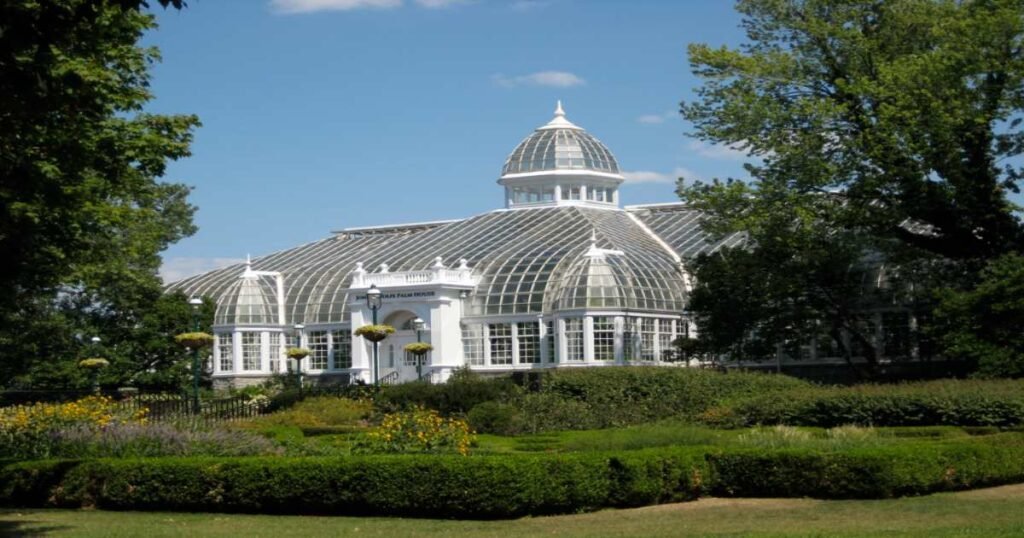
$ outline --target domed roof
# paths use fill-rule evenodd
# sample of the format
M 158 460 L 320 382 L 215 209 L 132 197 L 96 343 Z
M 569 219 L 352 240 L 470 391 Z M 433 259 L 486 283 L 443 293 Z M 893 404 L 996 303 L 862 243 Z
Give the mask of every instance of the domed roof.
M 519 144 L 507 159 L 502 171 L 502 176 L 549 171 L 589 171 L 607 174 L 619 175 L 619 168 L 615 158 L 605 145 L 581 128 L 568 121 L 559 101 L 552 121 L 536 130 Z

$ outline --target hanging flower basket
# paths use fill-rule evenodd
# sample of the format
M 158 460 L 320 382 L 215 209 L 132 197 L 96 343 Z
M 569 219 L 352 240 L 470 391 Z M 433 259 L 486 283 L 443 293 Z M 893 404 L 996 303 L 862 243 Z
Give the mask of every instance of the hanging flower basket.
M 395 331 L 394 327 L 387 325 L 379 324 L 381 325 L 368 325 L 357 328 L 354 332 L 355 335 L 360 336 L 372 342 L 379 342 L 385 339 L 389 335 L 394 333 Z
M 201 332 L 191 332 L 177 335 L 175 337 L 176 342 L 181 345 L 190 349 L 197 350 L 212 345 L 213 341 L 213 336 L 207 333 Z
M 410 343 L 404 346 L 404 350 L 417 356 L 420 357 L 433 350 L 433 346 L 431 344 L 424 342 L 413 342 L 415 343 Z
M 310 355 L 310 350 L 303 348 L 289 348 L 286 352 L 287 357 L 295 360 L 300 361 Z
M 104 358 L 87 358 L 82 360 L 78 363 L 79 367 L 90 370 L 97 370 L 109 366 L 109 361 Z

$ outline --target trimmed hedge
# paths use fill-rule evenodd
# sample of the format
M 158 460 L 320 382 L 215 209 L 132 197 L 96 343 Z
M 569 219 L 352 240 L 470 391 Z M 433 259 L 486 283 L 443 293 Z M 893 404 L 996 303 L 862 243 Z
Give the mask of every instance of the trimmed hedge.
M 1013 432 L 961 440 L 910 442 L 906 445 L 842 451 L 719 449 L 707 447 L 658 448 L 609 454 L 593 453 L 484 456 L 373 456 L 342 458 L 162 458 L 129 460 L 39 461 L 11 464 L 0 469 L 0 504 L 38 506 L 91 506 L 114 509 L 407 516 L 441 518 L 504 518 L 585 511 L 605 507 L 629 507 L 692 499 L 702 495 L 843 498 L 882 498 L 1024 481 L 1024 436 Z
M 797 426 L 832 427 L 844 425 L 901 426 L 985 426 L 1008 427 L 1024 424 L 1024 381 L 969 381 L 945 380 L 932 382 L 892 385 L 863 385 L 851 387 L 812 388 L 737 400 L 729 405 L 707 411 L 701 418 L 704 422 L 739 426 L 761 424 L 767 425 L 782 424 Z
M 705 465 L 702 451 L 679 450 L 621 457 L 597 454 L 575 455 L 522 455 L 497 457 L 417 456 L 375 456 L 344 458 L 238 458 L 102 460 L 79 462 L 26 462 L 5 467 L 0 474 L 0 503 L 36 506 L 90 506 L 111 509 L 366 515 L 392 515 L 441 518 L 511 518 L 519 516 L 578 512 L 608 506 L 634 506 L 697 497 Z

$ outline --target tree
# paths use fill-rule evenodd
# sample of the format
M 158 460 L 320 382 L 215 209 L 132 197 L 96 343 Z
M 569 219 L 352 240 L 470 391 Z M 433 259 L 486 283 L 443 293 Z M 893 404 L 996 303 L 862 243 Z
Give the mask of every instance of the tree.
M 96 329 L 112 331 L 103 341 L 128 338 L 160 295 L 159 251 L 195 231 L 186 185 L 160 182 L 169 160 L 187 157 L 197 117 L 189 115 L 156 115 L 142 111 L 150 99 L 148 66 L 159 58 L 157 50 L 138 46 L 138 39 L 156 24 L 144 1 L 16 0 L 0 6 L 0 260 L 0 359 L 0 378 L 9 380 L 41 365 L 70 362 L 81 347 L 73 337 L 84 327 L 77 325 L 85 316 L 97 322 Z M 182 0 L 159 0 L 161 5 L 182 8 Z M 108 371 L 117 371 L 116 359 Z
M 898 299 L 916 309 L 938 281 L 968 286 L 985 262 L 1024 245 L 1024 228 L 1006 194 L 1017 191 L 1022 171 L 1011 162 L 1024 151 L 1024 137 L 1019 128 L 1024 99 L 1024 3 L 1020 0 L 739 0 L 749 42 L 738 49 L 690 45 L 692 71 L 704 80 L 693 101 L 681 106 L 699 139 L 744 149 L 751 157 L 749 182 L 731 180 L 679 185 L 680 197 L 706 212 L 711 234 L 747 233 L 749 250 L 705 257 L 694 264 L 698 285 L 693 302 L 703 339 L 766 344 L 765 337 L 783 344 L 811 329 L 811 321 L 822 326 L 847 358 L 853 341 L 870 364 L 879 353 L 876 327 L 864 315 L 865 307 Z M 872 267 L 890 269 L 886 279 L 864 286 Z M 739 295 L 729 296 L 725 285 L 748 283 Z
M 1024 334 L 1021 330 L 1024 325 L 1024 256 L 1014 253 L 995 259 L 986 267 L 977 286 L 968 290 L 947 289 L 942 292 L 940 304 L 936 310 L 936 322 L 932 329 L 935 336 L 949 353 L 974 361 L 978 366 L 978 374 L 990 377 L 1024 377 Z

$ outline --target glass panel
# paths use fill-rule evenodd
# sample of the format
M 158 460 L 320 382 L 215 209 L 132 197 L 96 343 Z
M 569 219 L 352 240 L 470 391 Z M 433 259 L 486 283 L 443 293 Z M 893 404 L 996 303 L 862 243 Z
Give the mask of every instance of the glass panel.
M 283 351 L 281 343 L 281 333 L 275 332 L 271 332 L 268 334 L 269 338 L 269 368 L 272 373 L 276 373 L 280 372 L 280 365 L 283 358 Z
M 260 370 L 261 350 L 261 333 L 257 332 L 241 332 L 242 366 L 244 371 L 249 371 Z
M 229 372 L 234 370 L 233 357 L 232 333 L 221 333 L 215 335 L 217 341 L 219 356 L 219 370 L 223 372 Z
M 501 365 L 512 364 L 512 335 L 510 323 L 489 324 L 490 352 L 490 361 L 492 365 Z
M 584 360 L 584 339 L 583 320 L 580 318 L 571 318 L 565 320 L 565 333 L 567 349 L 567 362 L 579 362 Z
M 469 365 L 479 366 L 484 364 L 483 332 L 482 325 L 476 324 L 462 326 L 462 333 L 464 360 Z
M 346 369 L 352 367 L 352 336 L 348 329 L 340 329 L 331 332 L 332 340 L 333 366 L 336 369 Z
M 610 317 L 594 317 L 594 360 L 604 361 L 614 360 L 614 342 L 615 338 L 614 322 L 614 318 Z
M 328 368 L 328 333 L 325 331 L 309 331 L 307 338 L 310 354 L 308 360 L 308 368 L 312 370 L 324 370 Z
M 539 326 L 538 322 L 519 322 L 517 326 L 518 350 L 519 353 L 518 360 L 519 364 L 531 364 L 540 363 L 540 341 Z

